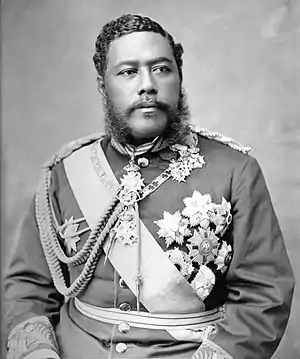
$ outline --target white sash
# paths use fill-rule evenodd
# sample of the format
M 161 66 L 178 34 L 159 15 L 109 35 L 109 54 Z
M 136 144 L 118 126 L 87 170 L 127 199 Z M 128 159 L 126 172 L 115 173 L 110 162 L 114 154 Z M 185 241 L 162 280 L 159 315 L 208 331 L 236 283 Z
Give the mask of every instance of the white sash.
M 204 304 L 190 285 L 171 262 L 146 227 L 140 220 L 141 236 L 141 265 L 140 269 L 143 280 L 141 288 L 140 300 L 150 313 L 190 313 L 201 312 L 205 310 Z M 67 177 L 78 204 L 90 228 L 100 219 L 119 185 L 102 150 L 100 140 L 94 144 L 83 147 L 64 159 L 64 165 Z M 116 240 L 108 257 L 113 266 L 126 283 L 132 292 L 136 295 L 136 287 L 135 280 L 137 265 L 137 249 L 136 244 L 124 246 L 120 241 Z M 96 164 L 91 160 L 97 156 L 98 160 Z M 107 254 L 107 241 L 104 245 L 104 250 Z

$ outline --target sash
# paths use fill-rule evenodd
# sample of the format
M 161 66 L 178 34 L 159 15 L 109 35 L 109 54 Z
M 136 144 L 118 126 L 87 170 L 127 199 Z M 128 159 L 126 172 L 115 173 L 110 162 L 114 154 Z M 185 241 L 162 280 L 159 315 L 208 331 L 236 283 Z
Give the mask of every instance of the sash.
M 140 219 L 141 241 L 141 263 L 140 270 L 144 281 L 141 286 L 140 301 L 150 313 L 188 313 L 203 312 L 206 308 L 191 286 L 172 263 Z M 119 186 L 118 182 L 114 175 L 102 149 L 100 140 L 93 144 L 85 146 L 64 159 L 64 167 L 68 180 L 78 204 L 91 229 L 101 217 Z M 118 273 L 125 281 L 132 292 L 137 296 L 135 279 L 136 274 L 138 257 L 137 244 L 124 245 L 116 239 L 109 253 L 108 258 Z M 107 240 L 102 248 L 107 254 Z

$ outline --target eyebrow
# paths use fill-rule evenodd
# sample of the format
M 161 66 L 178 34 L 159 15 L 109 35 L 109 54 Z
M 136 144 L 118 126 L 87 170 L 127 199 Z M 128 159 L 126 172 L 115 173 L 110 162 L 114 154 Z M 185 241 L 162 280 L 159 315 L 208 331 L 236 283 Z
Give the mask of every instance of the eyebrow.
M 163 57 L 157 57 L 150 60 L 143 62 L 147 65 L 149 65 L 151 66 L 157 63 L 162 62 L 166 62 L 170 64 L 173 64 L 173 62 L 170 58 L 161 56 Z M 128 65 L 132 65 L 132 66 L 136 65 L 140 63 L 140 61 L 136 60 L 124 60 L 126 61 L 122 61 L 114 66 L 116 68 L 120 67 L 121 66 Z

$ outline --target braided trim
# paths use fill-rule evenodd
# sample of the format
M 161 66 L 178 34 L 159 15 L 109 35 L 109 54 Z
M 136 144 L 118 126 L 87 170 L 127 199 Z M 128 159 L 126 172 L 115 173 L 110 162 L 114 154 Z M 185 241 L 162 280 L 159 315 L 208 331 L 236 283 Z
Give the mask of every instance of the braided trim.
M 228 146 L 237 151 L 247 154 L 252 151 L 252 147 L 246 147 L 237 141 L 229 137 L 225 136 L 218 132 L 210 131 L 206 129 L 202 128 L 193 127 L 192 130 L 200 135 L 209 139 L 211 139 L 224 144 Z
M 51 173 L 50 169 L 44 169 L 42 179 L 39 184 L 35 199 L 36 205 L 36 215 L 40 236 L 41 242 L 54 284 L 56 288 L 63 296 L 74 297 L 83 291 L 92 277 L 102 250 L 103 243 L 107 235 L 117 220 L 119 215 L 123 209 L 123 205 L 120 204 L 116 205 L 105 226 L 99 235 L 81 273 L 69 287 L 67 287 L 59 259 L 56 254 L 54 247 L 58 240 L 53 224 L 49 203 L 49 185 Z M 102 217 L 97 223 L 93 232 L 94 236 L 97 236 L 100 230 L 102 225 L 106 218 Z M 111 208 L 118 202 L 117 198 L 115 197 L 111 204 Z
M 100 139 L 101 138 L 105 137 L 105 133 L 98 133 L 92 134 L 69 142 L 66 144 L 48 160 L 42 165 L 42 168 L 51 168 L 58 163 L 64 159 L 83 146 L 94 142 Z
M 63 250 L 60 244 L 58 237 L 55 232 L 54 227 L 51 229 L 53 233 L 51 235 L 50 239 L 52 243 L 53 250 L 60 261 L 64 263 L 72 266 L 76 266 L 82 264 L 86 262 L 97 240 L 99 231 L 104 230 L 104 224 L 107 219 L 111 216 L 116 205 L 116 195 L 114 195 L 112 201 L 110 202 L 103 215 L 99 220 L 96 226 L 92 229 L 90 234 L 88 238 L 81 249 L 76 253 L 72 256 L 67 256 Z
M 194 354 L 191 359 L 234 359 L 232 356 L 223 349 L 213 342 L 207 339 L 203 341 L 203 342 L 196 352 Z
M 40 239 L 45 256 L 55 287 L 63 296 L 74 297 L 83 291 L 92 277 L 102 250 L 103 242 L 116 221 L 123 209 L 123 205 L 119 204 L 116 195 L 106 209 L 104 214 L 99 220 L 91 232 L 87 241 L 78 253 L 71 257 L 66 256 L 61 247 L 53 222 L 53 218 L 49 193 L 49 189 L 51 181 L 51 170 L 53 166 L 83 146 L 96 141 L 105 135 L 101 134 L 95 134 L 71 142 L 64 146 L 48 161 L 42 167 L 41 179 L 38 185 L 35 198 L 36 214 L 37 223 L 40 233 Z M 60 262 L 73 266 L 85 263 L 83 270 L 71 285 L 67 287 Z
M 98 232 L 101 228 L 101 223 L 99 223 L 91 232 L 87 240 L 82 248 L 74 255 L 70 257 L 65 254 L 62 248 L 56 235 L 53 231 L 53 229 L 51 229 L 53 233 L 50 237 L 52 243 L 53 249 L 59 260 L 64 263 L 72 266 L 76 266 L 81 264 L 87 261 L 88 257 L 91 252 L 94 245 L 96 241 Z M 45 163 L 42 167 L 51 169 L 53 166 L 64 159 L 83 146 L 90 144 L 97 141 L 106 135 L 102 133 L 97 133 L 81 138 L 77 139 L 68 143 L 61 148 L 52 158 Z M 103 216 L 102 223 L 108 217 L 114 206 L 113 200 L 106 210 Z M 56 220 L 52 207 L 50 198 L 49 202 L 52 215 L 52 219 Z M 48 186 L 51 184 L 49 182 Z

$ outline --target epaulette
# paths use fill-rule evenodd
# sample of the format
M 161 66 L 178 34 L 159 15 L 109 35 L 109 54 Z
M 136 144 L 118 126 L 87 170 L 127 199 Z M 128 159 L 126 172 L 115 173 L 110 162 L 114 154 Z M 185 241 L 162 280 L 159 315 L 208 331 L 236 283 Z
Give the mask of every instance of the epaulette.
M 218 132 L 210 131 L 206 129 L 202 128 L 193 127 L 192 130 L 198 134 L 206 138 L 211 139 L 224 144 L 228 146 L 237 151 L 241 152 L 245 154 L 249 154 L 249 152 L 253 150 L 252 149 L 251 147 L 246 147 L 237 141 L 229 137 L 225 136 Z
M 77 139 L 73 140 L 64 145 L 49 159 L 40 167 L 45 168 L 51 168 L 56 164 L 73 153 L 75 151 L 79 149 L 84 146 L 94 142 L 104 137 L 106 135 L 103 133 L 98 132 L 100 133 L 96 133 Z

